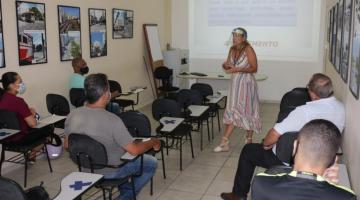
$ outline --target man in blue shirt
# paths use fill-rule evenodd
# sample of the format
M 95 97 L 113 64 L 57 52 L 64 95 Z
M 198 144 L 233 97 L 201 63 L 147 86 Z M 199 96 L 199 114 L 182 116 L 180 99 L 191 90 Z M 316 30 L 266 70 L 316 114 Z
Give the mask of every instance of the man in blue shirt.
M 75 57 L 72 61 L 72 65 L 74 72 L 71 76 L 70 81 L 70 89 L 73 88 L 84 88 L 84 83 L 85 79 L 84 75 L 88 73 L 89 72 L 89 68 L 87 65 L 86 61 L 80 57 L 76 58 Z

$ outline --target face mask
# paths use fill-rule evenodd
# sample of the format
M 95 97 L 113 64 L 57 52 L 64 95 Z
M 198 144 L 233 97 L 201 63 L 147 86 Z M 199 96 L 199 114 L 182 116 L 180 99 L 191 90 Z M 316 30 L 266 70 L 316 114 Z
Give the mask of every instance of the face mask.
M 82 68 L 81 67 L 80 71 L 83 75 L 87 74 L 89 71 L 89 67 L 87 66 Z
M 25 83 L 19 83 L 21 84 L 17 84 L 19 85 L 18 92 L 20 95 L 25 93 L 26 89 L 26 87 Z

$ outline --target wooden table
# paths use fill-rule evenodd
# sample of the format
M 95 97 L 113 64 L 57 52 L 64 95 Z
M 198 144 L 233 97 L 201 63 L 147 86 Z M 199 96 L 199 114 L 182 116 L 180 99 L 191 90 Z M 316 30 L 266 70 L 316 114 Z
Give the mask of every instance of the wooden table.
M 80 196 L 88 190 L 104 177 L 100 174 L 89 173 L 79 172 L 73 172 L 63 178 L 61 182 L 61 186 L 59 194 L 53 199 L 56 200 L 71 200 L 76 198 Z
M 20 130 L 8 129 L 0 129 L 0 141 L 5 139 L 16 134 L 20 132 Z

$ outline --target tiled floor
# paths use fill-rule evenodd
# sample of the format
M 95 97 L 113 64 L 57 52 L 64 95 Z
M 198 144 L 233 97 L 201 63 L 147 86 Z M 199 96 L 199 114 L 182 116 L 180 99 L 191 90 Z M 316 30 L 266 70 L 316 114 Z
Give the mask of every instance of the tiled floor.
M 191 159 L 190 148 L 188 142 L 184 144 L 183 155 L 183 164 L 184 168 L 182 172 L 179 171 L 179 152 L 176 150 L 171 150 L 168 156 L 166 156 L 166 172 L 167 178 L 163 180 L 162 169 L 160 164 L 154 179 L 154 194 L 150 197 L 150 189 L 149 185 L 145 186 L 138 196 L 138 200 L 218 200 L 221 192 L 230 192 L 232 187 L 239 155 L 244 144 L 244 131 L 235 130 L 231 139 L 231 151 L 223 153 L 213 153 L 212 150 L 220 141 L 221 135 L 218 131 L 217 123 L 215 122 L 214 131 L 215 129 L 215 139 L 209 143 L 205 136 L 204 149 L 200 152 L 200 138 L 197 132 L 193 133 L 195 159 Z M 61 179 L 70 172 L 77 171 L 76 165 L 69 159 L 67 152 L 64 152 L 61 157 L 52 161 L 54 172 L 50 173 L 45 159 L 39 159 L 34 165 L 29 168 L 28 186 L 33 186 L 38 185 L 43 181 L 46 188 L 50 195 L 53 196 L 58 193 Z M 261 104 L 261 115 L 263 123 L 263 133 L 254 135 L 254 142 L 259 142 L 273 125 L 278 112 L 278 104 Z M 18 167 L 3 175 L 16 181 L 22 185 L 23 181 L 23 167 Z M 140 110 L 144 113 L 151 119 L 153 130 L 158 125 L 151 117 L 151 105 Z M 100 194 L 90 199 L 103 199 Z M 87 196 L 95 190 L 91 190 L 85 194 Z

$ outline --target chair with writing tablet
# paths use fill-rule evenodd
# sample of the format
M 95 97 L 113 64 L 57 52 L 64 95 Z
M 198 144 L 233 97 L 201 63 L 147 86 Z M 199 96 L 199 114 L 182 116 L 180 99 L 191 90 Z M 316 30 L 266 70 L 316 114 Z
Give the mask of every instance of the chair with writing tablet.
M 160 80 L 161 82 L 161 86 L 159 87 L 158 88 L 159 91 L 163 93 L 165 97 L 169 97 L 169 94 L 175 92 L 179 90 L 179 88 L 172 85 L 172 81 L 173 71 L 170 69 L 164 66 L 159 66 L 161 67 L 157 67 L 154 72 L 154 76 L 155 78 Z

